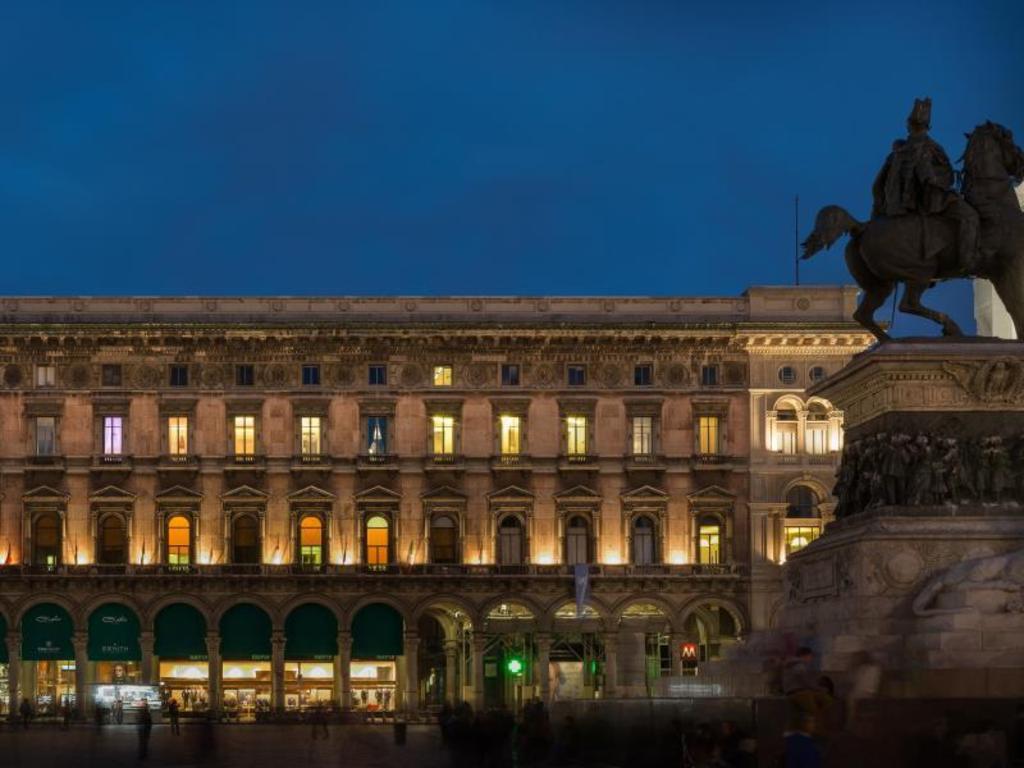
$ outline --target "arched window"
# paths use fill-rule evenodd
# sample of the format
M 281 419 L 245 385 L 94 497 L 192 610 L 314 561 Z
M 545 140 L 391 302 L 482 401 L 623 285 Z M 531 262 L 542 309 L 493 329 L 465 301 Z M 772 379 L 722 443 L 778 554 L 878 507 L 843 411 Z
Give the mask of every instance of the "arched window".
M 323 564 L 323 523 L 318 516 L 310 514 L 301 518 L 299 524 L 299 562 L 304 567 L 316 568 Z
M 790 404 L 778 406 L 776 421 L 775 450 L 785 454 L 795 454 L 797 450 L 799 421 L 797 412 Z
M 235 517 L 232 523 L 232 562 L 239 564 L 257 564 L 261 561 L 260 552 L 259 522 L 255 516 L 248 514 L 240 514 Z
M 109 514 L 100 520 L 97 545 L 97 563 L 107 565 L 123 564 L 127 562 L 127 541 L 125 521 L 119 514 Z
M 819 516 L 817 509 L 819 502 L 818 496 L 810 487 L 803 485 L 796 485 L 786 494 L 787 507 L 786 518 L 815 518 Z
M 375 515 L 368 518 L 365 525 L 366 557 L 366 564 L 372 568 L 385 568 L 390 562 L 390 530 L 389 521 L 381 515 Z
M 590 563 L 590 532 L 588 520 L 584 517 L 579 515 L 574 515 L 569 520 L 566 529 L 566 564 L 571 565 Z
M 645 515 L 641 515 L 633 519 L 632 528 L 632 560 L 634 565 L 650 565 L 656 562 L 655 526 L 651 518 Z
M 167 564 L 173 566 L 187 566 L 191 564 L 191 522 L 186 515 L 174 515 L 167 521 Z
M 36 517 L 33 534 L 33 564 L 52 568 L 60 564 L 61 560 L 60 553 L 60 520 L 57 512 L 46 512 Z
M 438 515 L 432 519 L 430 533 L 431 555 L 431 562 L 452 564 L 458 562 L 457 547 L 457 531 L 455 522 L 449 515 Z
M 707 516 L 700 518 L 698 526 L 698 544 L 697 561 L 701 564 L 717 564 L 721 562 L 721 526 L 718 520 L 713 517 Z
M 809 407 L 805 423 L 805 449 L 808 454 L 823 455 L 829 452 L 829 414 L 825 407 L 819 402 L 812 402 Z
M 522 523 L 518 517 L 510 514 L 503 518 L 499 525 L 498 548 L 498 565 L 523 565 L 523 530 Z

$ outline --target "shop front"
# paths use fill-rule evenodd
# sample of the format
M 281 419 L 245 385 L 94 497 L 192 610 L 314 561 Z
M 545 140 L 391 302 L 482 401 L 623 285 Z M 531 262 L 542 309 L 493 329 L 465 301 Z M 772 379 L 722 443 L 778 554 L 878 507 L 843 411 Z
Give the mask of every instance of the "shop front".
M 221 642 L 223 710 L 227 718 L 245 721 L 255 720 L 270 712 L 272 697 L 272 623 L 270 617 L 261 609 L 253 604 L 244 603 L 233 606 L 222 617 L 219 625 Z
M 374 603 L 366 606 L 357 612 L 352 621 L 352 659 L 350 667 L 351 705 L 353 709 L 371 712 L 387 712 L 399 708 L 398 661 L 403 655 L 404 622 L 401 615 L 392 607 L 381 603 Z
M 76 670 L 74 646 L 72 642 L 73 626 L 71 617 L 63 607 L 52 603 L 43 603 L 33 607 L 22 617 L 22 654 L 24 677 L 24 689 L 33 701 L 37 716 L 56 716 L 61 706 L 74 708 L 76 704 Z
M 334 661 L 338 653 L 338 622 L 332 611 L 320 604 L 305 604 L 294 609 L 286 618 L 285 627 L 284 706 L 287 710 L 303 710 L 318 706 L 331 706 L 335 701 L 334 688 L 335 684 Z
M 206 712 L 209 708 L 209 667 L 206 640 L 206 621 L 195 607 L 178 602 L 162 609 L 155 618 L 154 654 L 158 660 L 158 673 L 162 700 L 166 703 L 174 698 L 183 712 Z
M 141 668 L 140 625 L 137 615 L 130 609 L 118 603 L 107 603 L 94 610 L 88 619 L 88 640 L 87 651 L 93 704 L 115 712 L 119 709 L 140 707 L 143 698 L 148 698 L 144 689 L 140 688 Z

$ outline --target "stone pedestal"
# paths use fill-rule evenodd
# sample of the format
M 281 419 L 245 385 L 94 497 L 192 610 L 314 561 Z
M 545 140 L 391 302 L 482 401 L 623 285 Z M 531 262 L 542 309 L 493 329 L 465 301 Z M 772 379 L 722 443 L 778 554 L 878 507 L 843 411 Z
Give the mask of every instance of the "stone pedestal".
M 839 471 L 837 519 L 816 542 L 790 557 L 785 567 L 787 595 L 774 627 L 820 653 L 822 670 L 840 679 L 869 656 L 883 668 L 883 693 L 895 697 L 999 697 L 1024 695 L 1024 383 L 1024 344 L 1018 342 L 921 340 L 890 343 L 860 355 L 843 370 L 813 390 L 844 411 L 847 426 L 843 465 Z

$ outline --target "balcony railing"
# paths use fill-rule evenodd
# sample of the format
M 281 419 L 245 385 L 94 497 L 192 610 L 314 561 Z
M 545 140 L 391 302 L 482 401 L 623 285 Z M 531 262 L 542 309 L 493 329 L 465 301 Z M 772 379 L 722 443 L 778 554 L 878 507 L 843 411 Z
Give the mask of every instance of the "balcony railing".
M 728 464 L 733 459 L 730 456 L 716 453 L 696 453 L 693 458 L 696 465 L 701 466 L 712 466 Z
M 198 464 L 197 457 L 193 454 L 177 453 L 175 454 L 166 454 L 161 457 L 161 464 L 186 467 Z
M 304 453 L 295 457 L 295 463 L 310 466 L 325 465 L 330 463 L 329 457 L 327 455 L 319 453 Z
M 595 465 L 598 460 L 598 456 L 594 454 L 571 453 L 562 456 L 562 461 L 568 465 L 577 466 L 586 466 Z
M 370 467 L 375 467 L 390 466 L 397 463 L 397 455 L 388 453 L 374 453 L 372 454 L 361 454 L 358 458 L 358 462 L 361 466 Z
M 100 454 L 97 459 L 98 464 L 115 466 L 130 463 L 130 457 L 120 454 Z
M 62 465 L 64 459 L 62 455 L 56 454 L 36 454 L 27 457 L 27 463 L 35 466 L 52 467 L 57 467 Z
M 261 457 L 256 454 L 244 453 L 236 453 L 230 457 L 231 462 L 236 465 L 245 466 L 252 466 L 258 464 L 260 461 Z
M 461 464 L 464 458 L 459 454 L 449 453 L 433 453 L 428 458 L 429 462 L 435 466 L 451 466 Z
M 520 453 L 510 453 L 508 454 L 499 454 L 494 457 L 494 464 L 499 467 L 514 468 L 518 468 L 522 467 L 530 462 L 530 456 Z

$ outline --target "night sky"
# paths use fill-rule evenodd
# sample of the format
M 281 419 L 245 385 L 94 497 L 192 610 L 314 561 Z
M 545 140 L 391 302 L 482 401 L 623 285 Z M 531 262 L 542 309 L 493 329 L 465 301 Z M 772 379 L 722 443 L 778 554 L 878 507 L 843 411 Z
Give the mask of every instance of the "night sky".
M 0 230 L 4 255 L 0 294 L 739 294 L 747 285 L 789 283 L 793 273 L 793 194 L 800 194 L 803 237 L 818 207 L 836 202 L 863 219 L 870 210 L 870 184 L 917 95 L 933 97 L 933 133 L 955 161 L 964 149 L 963 132 L 989 117 L 1024 135 L 1024 2 L 832 3 L 532 2 L 165 2 L 8 2 L 0 4 Z M 804 282 L 847 282 L 839 247 L 803 265 Z M 936 290 L 933 301 L 971 327 L 969 285 Z M 896 332 L 926 328 L 903 318 Z

